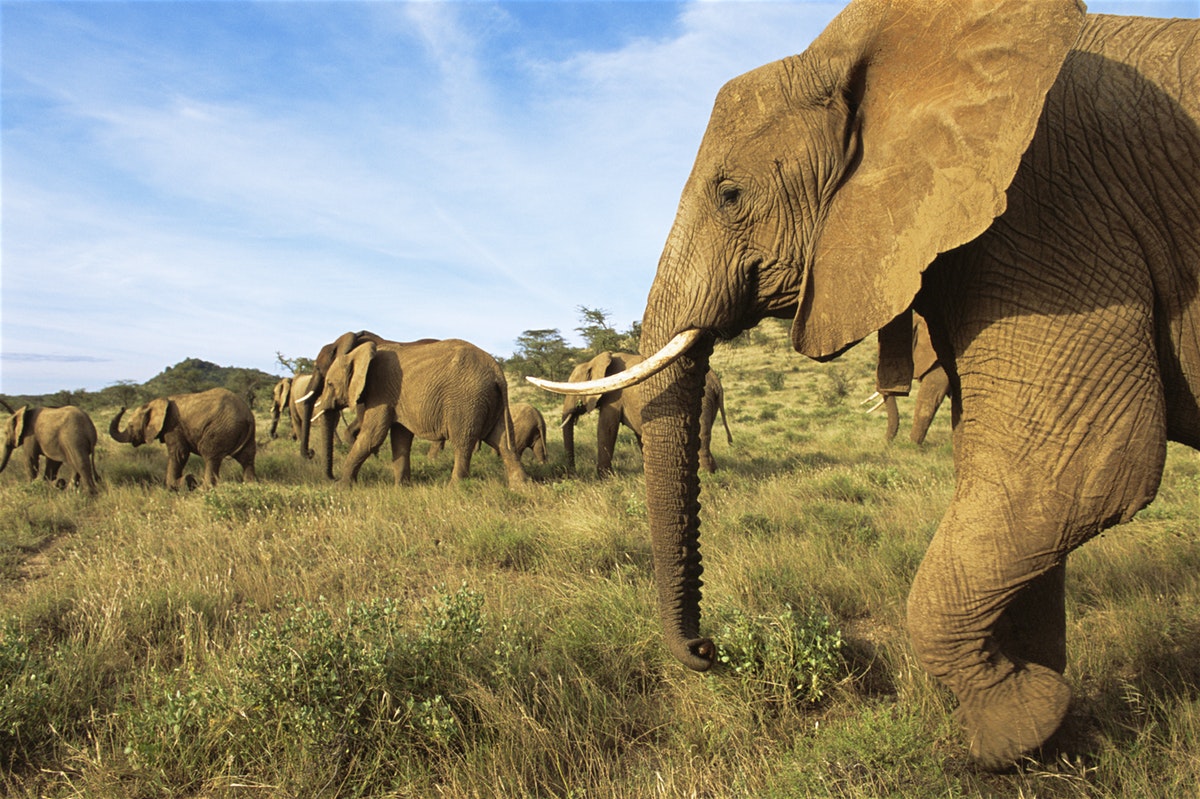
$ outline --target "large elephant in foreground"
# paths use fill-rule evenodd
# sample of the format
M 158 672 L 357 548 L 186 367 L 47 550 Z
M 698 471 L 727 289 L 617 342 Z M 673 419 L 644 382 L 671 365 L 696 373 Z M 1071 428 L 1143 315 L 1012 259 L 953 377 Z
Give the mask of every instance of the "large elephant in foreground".
M 597 428 L 597 474 L 603 476 L 612 473 L 612 459 L 620 426 L 624 425 L 634 432 L 640 448 L 642 440 L 642 410 L 645 404 L 642 390 L 637 386 L 590 395 L 569 395 L 563 398 L 561 425 L 568 468 L 573 471 L 575 466 L 574 427 L 579 417 L 599 409 Z M 706 375 L 700 422 L 700 464 L 708 473 L 716 472 L 717 464 L 711 453 L 711 432 L 719 411 L 730 445 L 733 441 L 726 419 L 723 388 L 715 372 L 710 369 Z M 616 374 L 643 361 L 642 356 L 629 353 L 605 351 L 574 367 L 568 379 L 572 383 L 591 381 Z
M 955 692 L 972 755 L 985 766 L 1002 766 L 1044 743 L 1067 712 L 1064 578 L 1067 554 L 1105 528 L 1130 519 L 1158 490 L 1168 439 L 1200 447 L 1200 21 L 1086 15 L 1076 0 L 928 3 L 911 0 L 854 0 L 804 52 L 734 78 L 719 93 L 649 293 L 640 348 L 648 357 L 643 433 L 647 502 L 662 620 L 670 650 L 692 669 L 710 668 L 716 648 L 700 631 L 698 431 L 703 382 L 713 342 L 773 317 L 794 317 L 791 338 L 796 351 L 826 361 L 878 330 L 886 356 L 911 371 L 910 308 L 924 316 L 952 386 L 956 490 L 911 586 L 906 625 L 922 666 Z M 588 387 L 590 393 L 642 378 L 634 375 Z
M 73 472 L 73 481 L 82 485 L 91 495 L 98 493 L 94 455 L 97 441 L 97 431 L 90 417 L 80 408 L 69 405 L 57 408 L 36 408 L 24 406 L 13 412 L 6 426 L 7 436 L 0 461 L 0 473 L 5 469 L 14 449 L 20 446 L 23 450 L 26 474 L 31 481 L 37 479 L 41 457 L 46 457 L 46 479 L 54 480 L 61 465 L 66 463 Z
M 915 444 L 923 444 L 936 413 L 949 392 L 949 377 L 939 361 L 931 341 L 927 324 L 920 315 L 913 312 L 912 317 L 912 369 L 907 371 L 907 363 L 898 364 L 906 371 L 900 374 L 892 374 L 891 370 L 898 365 L 886 350 L 888 335 L 883 336 L 885 346 L 877 373 L 877 392 L 871 399 L 882 396 L 880 402 L 886 409 L 887 418 L 886 441 L 892 441 L 899 431 L 899 411 L 896 397 L 909 394 L 912 380 L 918 381 L 919 387 L 914 407 L 910 439 Z
M 254 416 L 245 400 L 225 388 L 215 388 L 201 392 L 175 395 L 155 399 L 131 411 L 123 429 L 120 423 L 127 410 L 122 408 L 110 423 L 109 434 L 117 443 L 128 443 L 136 447 L 156 440 L 165 443 L 168 453 L 166 480 L 167 488 L 178 489 L 183 482 L 183 470 L 191 453 L 197 454 L 204 460 L 204 472 L 201 485 L 209 488 L 217 483 L 222 460 L 229 456 L 241 465 L 243 481 L 255 482 L 256 425 Z
M 509 485 L 524 483 L 528 477 L 512 449 L 513 427 L 509 412 L 507 382 L 496 360 L 478 347 L 458 339 L 432 340 L 404 343 L 363 339 L 357 334 L 346 334 L 338 342 L 354 344 L 344 352 L 336 341 L 334 358 L 322 372 L 320 393 L 314 407 L 314 417 L 357 406 L 360 428 L 343 465 L 342 482 L 353 483 L 364 461 L 379 448 L 390 432 L 393 468 L 398 485 L 411 481 L 410 455 L 413 437 L 431 441 L 451 441 L 455 455 L 452 482 L 468 476 L 473 453 L 480 442 L 487 443 L 501 456 Z

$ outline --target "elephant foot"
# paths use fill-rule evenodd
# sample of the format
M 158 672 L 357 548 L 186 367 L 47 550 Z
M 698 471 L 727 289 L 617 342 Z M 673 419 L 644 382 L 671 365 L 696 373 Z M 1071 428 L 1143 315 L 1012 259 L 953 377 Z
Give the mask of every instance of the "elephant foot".
M 184 477 L 184 483 L 188 491 L 196 490 L 200 483 L 194 475 L 189 474 Z
M 1058 729 L 1067 713 L 1071 695 L 1069 685 L 1059 673 L 1035 663 L 1027 663 L 1020 666 L 998 684 L 971 701 L 963 702 L 955 714 L 966 730 L 971 758 L 983 769 L 998 770 L 1011 766 L 1022 756 L 1042 746 Z

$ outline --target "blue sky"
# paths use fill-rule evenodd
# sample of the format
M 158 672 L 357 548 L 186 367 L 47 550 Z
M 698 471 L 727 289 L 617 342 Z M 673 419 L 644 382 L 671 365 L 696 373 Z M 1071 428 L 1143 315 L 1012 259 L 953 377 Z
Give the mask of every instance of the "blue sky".
M 0 4 L 2 90 L 0 116 L 0 394 L 102 388 L 120 380 L 144 381 L 186 357 L 282 373 L 275 356 L 309 356 L 345 330 L 369 329 L 390 338 L 461 337 L 502 356 L 527 329 L 555 328 L 577 343 L 578 306 L 604 309 L 621 329 L 638 319 L 717 88 L 735 74 L 803 49 L 844 3 L 790 2 L 8 2 Z M 1197 17 L 1200 0 L 1180 2 L 1091 2 L 1091 11 Z

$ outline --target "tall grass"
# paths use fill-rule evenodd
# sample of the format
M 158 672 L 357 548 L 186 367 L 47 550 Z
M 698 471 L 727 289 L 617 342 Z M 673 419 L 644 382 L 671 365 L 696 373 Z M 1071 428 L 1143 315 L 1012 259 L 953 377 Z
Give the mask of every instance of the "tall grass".
M 579 476 L 567 476 L 557 441 L 547 465 L 527 463 L 533 484 L 510 491 L 498 459 L 485 449 L 464 485 L 449 487 L 450 458 L 415 456 L 413 486 L 395 488 L 385 458 L 372 458 L 351 490 L 328 484 L 287 438 L 261 444 L 256 485 L 241 484 L 236 464 L 226 463 L 221 484 L 207 492 L 167 493 L 162 447 L 130 448 L 102 441 L 99 462 L 105 490 L 95 499 L 5 473 L 0 479 L 0 785 L 11 796 L 774 797 L 815 796 L 1186 796 L 1200 783 L 1200 461 L 1193 452 L 1172 446 L 1160 497 L 1128 526 L 1109 532 L 1072 556 L 1069 569 L 1069 672 L 1077 698 L 1057 748 L 1002 775 L 973 770 L 953 721 L 953 699 L 916 667 L 903 630 L 906 589 L 953 487 L 947 413 L 940 414 L 925 446 L 883 442 L 884 418 L 863 416 L 857 402 L 873 389 L 869 347 L 821 367 L 790 354 L 782 329 L 767 325 L 750 342 L 719 348 L 713 359 L 725 385 L 735 445 L 714 444 L 721 471 L 702 477 L 705 628 L 720 641 L 720 665 L 706 676 L 688 673 L 665 653 L 656 621 L 640 457 L 631 435 L 621 435 L 612 479 L 594 478 L 594 420 L 579 425 Z M 557 419 L 555 399 L 514 383 L 512 394 Z

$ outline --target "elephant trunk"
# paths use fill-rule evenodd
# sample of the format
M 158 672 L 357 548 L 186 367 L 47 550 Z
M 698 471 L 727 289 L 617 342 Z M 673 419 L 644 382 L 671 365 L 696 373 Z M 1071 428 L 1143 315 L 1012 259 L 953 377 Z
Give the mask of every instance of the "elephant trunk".
M 122 431 L 120 428 L 120 422 L 126 409 L 122 407 L 110 423 L 109 434 L 112 439 L 119 443 L 126 444 L 131 443 L 131 435 L 128 430 Z
M 701 405 L 712 342 L 706 336 L 682 357 L 646 381 L 641 390 L 648 399 L 643 411 L 643 457 L 659 614 L 669 651 L 689 668 L 702 671 L 712 667 L 716 653 L 713 642 L 699 635 L 702 564 L 699 549 L 699 461 Z M 643 337 L 642 352 L 651 352 L 662 343 L 651 332 Z
M 561 429 L 563 438 L 565 457 L 567 469 L 571 473 L 575 473 L 575 452 L 574 431 L 577 415 L 573 413 L 564 418 Z

